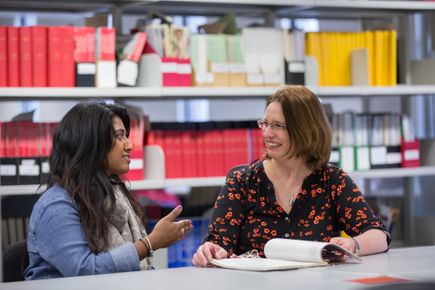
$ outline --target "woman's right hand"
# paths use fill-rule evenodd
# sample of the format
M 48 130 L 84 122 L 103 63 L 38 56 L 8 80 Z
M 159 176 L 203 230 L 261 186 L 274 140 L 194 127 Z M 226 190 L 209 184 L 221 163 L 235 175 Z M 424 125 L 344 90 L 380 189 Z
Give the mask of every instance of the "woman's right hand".
M 154 250 L 167 247 L 179 240 L 183 239 L 188 232 L 193 228 L 191 220 L 186 219 L 175 222 L 175 219 L 178 217 L 182 210 L 182 206 L 179 205 L 167 215 L 161 219 L 155 226 L 152 232 L 148 236 L 150 240 L 151 245 Z
M 209 242 L 205 242 L 205 243 L 201 245 L 193 256 L 192 260 L 192 264 L 195 266 L 206 266 L 211 260 L 212 259 L 220 259 L 227 258 L 228 254 L 228 252 L 223 248 L 216 244 Z

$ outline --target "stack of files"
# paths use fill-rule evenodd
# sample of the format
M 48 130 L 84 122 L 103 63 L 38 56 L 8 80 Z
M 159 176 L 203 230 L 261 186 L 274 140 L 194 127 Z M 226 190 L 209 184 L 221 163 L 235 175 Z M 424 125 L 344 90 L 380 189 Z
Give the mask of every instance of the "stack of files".
M 193 35 L 191 39 L 191 56 L 194 75 L 194 86 L 229 86 L 230 79 L 229 74 L 229 66 L 227 60 L 227 36 L 222 34 L 201 34 L 197 35 Z
M 151 24 L 143 28 L 147 36 L 147 41 L 144 50 L 144 54 L 141 56 L 139 64 L 139 74 L 137 82 L 137 86 L 151 87 L 186 86 L 191 86 L 192 82 L 191 77 L 192 73 L 191 62 L 189 56 L 189 47 L 190 33 L 186 27 L 179 27 L 174 25 L 162 24 Z
M 366 170 L 380 168 L 400 167 L 402 162 L 401 149 L 401 115 L 393 113 L 382 113 L 370 114 L 368 113 L 358 114 L 351 112 L 336 114 L 332 115 L 332 127 L 333 131 L 332 142 L 332 150 L 329 162 L 337 165 L 349 172 L 355 170 Z
M 319 70 L 319 86 L 346 86 L 353 85 L 353 77 L 351 69 L 352 65 L 351 60 L 355 61 L 351 56 L 354 51 L 364 49 L 365 53 L 359 54 L 356 60 L 365 63 L 364 67 L 368 67 L 366 85 L 377 86 L 392 86 L 397 84 L 396 74 L 397 76 L 397 33 L 393 30 L 381 30 L 377 31 L 347 32 L 311 32 L 306 34 L 306 38 L 305 51 L 306 55 L 312 56 L 317 62 Z
M 165 155 L 166 178 L 202 177 L 221 176 L 225 175 L 232 167 L 243 164 L 249 163 L 262 157 L 264 149 L 261 132 L 256 126 L 255 121 L 247 121 L 227 122 L 172 123 L 152 123 L 152 129 L 148 134 L 147 141 L 147 145 L 158 145 L 162 147 Z
M 267 28 L 244 28 L 242 31 L 242 47 L 244 48 L 247 73 L 247 85 L 258 86 L 276 86 L 284 83 L 284 66 L 283 61 L 284 57 L 283 44 L 283 29 Z
M 246 86 L 246 68 L 244 51 L 242 47 L 242 39 L 241 35 L 209 34 L 198 34 L 191 37 L 191 56 L 194 75 L 194 82 L 195 86 L 238 86 Z

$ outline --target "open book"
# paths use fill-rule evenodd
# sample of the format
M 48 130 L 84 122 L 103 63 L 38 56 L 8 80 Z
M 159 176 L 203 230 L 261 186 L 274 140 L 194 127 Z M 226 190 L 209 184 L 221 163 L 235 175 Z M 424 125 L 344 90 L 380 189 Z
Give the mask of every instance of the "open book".
M 330 263 L 336 263 L 342 261 L 343 255 L 348 256 L 347 262 L 361 262 L 361 258 L 345 249 L 335 244 L 323 242 L 296 240 L 275 238 L 267 242 L 265 246 L 264 251 L 266 258 L 262 258 L 257 255 L 246 257 L 245 255 L 223 259 L 214 259 L 210 262 L 216 266 L 229 269 L 255 271 L 265 271 L 282 270 L 304 268 L 309 267 L 324 266 Z

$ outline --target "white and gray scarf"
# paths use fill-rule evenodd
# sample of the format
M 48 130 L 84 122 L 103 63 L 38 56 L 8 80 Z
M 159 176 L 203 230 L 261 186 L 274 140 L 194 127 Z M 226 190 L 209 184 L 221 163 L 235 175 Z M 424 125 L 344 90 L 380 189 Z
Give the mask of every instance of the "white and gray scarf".
M 114 190 L 116 202 L 112 220 L 108 227 L 109 232 L 108 249 L 106 250 L 111 250 L 119 247 L 128 242 L 133 242 L 140 239 L 147 235 L 144 225 L 134 211 L 129 201 L 119 187 L 115 185 Z M 140 263 L 141 270 L 147 270 L 151 265 L 149 259 L 143 259 Z M 108 200 L 106 200 L 106 206 L 108 209 Z

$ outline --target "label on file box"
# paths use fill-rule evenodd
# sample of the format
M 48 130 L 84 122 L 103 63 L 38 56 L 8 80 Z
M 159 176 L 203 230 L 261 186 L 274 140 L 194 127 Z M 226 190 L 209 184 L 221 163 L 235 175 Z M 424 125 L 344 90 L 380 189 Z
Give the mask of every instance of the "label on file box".
M 329 162 L 336 163 L 338 163 L 340 160 L 339 156 L 340 157 L 339 151 L 332 150 L 330 156 Z
M 288 67 L 288 71 L 294 73 L 301 73 L 305 72 L 305 64 L 302 62 L 289 62 Z
M 229 72 L 229 67 L 228 63 L 212 63 L 211 66 L 211 71 L 214 73 L 225 73 Z
M 190 74 L 192 73 L 192 69 L 191 65 L 187 63 L 185 64 L 180 64 L 179 62 L 178 66 L 177 71 L 178 69 L 177 73 L 180 74 Z
M 196 82 L 201 84 L 204 83 L 212 83 L 214 80 L 214 75 L 211 73 L 205 73 L 199 74 L 199 73 L 195 75 L 195 78 Z
M 413 149 L 415 150 L 405 150 L 404 153 L 404 158 L 406 161 L 411 160 L 419 160 L 420 158 L 419 154 L 419 150 L 417 149 Z
M 77 66 L 77 73 L 80 74 L 95 74 L 96 72 L 96 67 L 95 63 L 78 63 Z
M 250 84 L 259 85 L 263 84 L 264 80 L 264 76 L 260 74 L 248 74 L 247 77 L 247 83 Z
M 264 83 L 267 84 L 280 84 L 282 78 L 280 74 L 264 74 Z
M 357 170 L 366 170 L 370 169 L 370 155 L 369 148 L 367 147 L 357 147 L 356 150 L 356 155 Z
M 137 159 L 131 159 L 131 162 L 129 166 L 130 170 L 142 169 L 144 168 L 144 164 L 143 159 L 135 158 Z
M 31 176 L 38 176 L 39 174 L 39 166 L 34 164 L 22 164 L 20 165 L 19 166 L 19 173 L 20 175 Z
M 386 163 L 389 164 L 400 164 L 401 162 L 401 153 L 399 152 L 395 152 L 397 153 L 387 153 L 386 159 Z
M 246 65 L 243 63 L 230 63 L 229 65 L 231 74 L 232 73 L 246 73 Z
M 16 169 L 16 165 L 12 165 L 2 164 L 4 165 L 0 165 L 0 172 L 2 176 L 15 176 L 17 174 Z
M 376 147 L 372 147 L 370 152 L 371 160 L 372 165 L 382 165 L 386 164 L 387 156 L 387 148 L 384 146 L 380 146 Z
M 49 163 L 48 161 L 44 161 L 43 163 L 42 161 L 41 167 L 41 171 L 44 175 L 45 174 L 49 173 L 50 168 L 49 167 Z
M 162 62 L 161 67 L 161 72 L 164 73 L 175 73 L 177 72 L 177 68 L 178 64 L 175 62 Z

